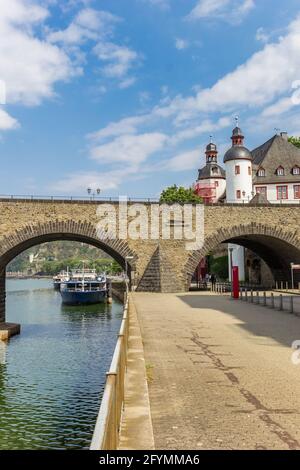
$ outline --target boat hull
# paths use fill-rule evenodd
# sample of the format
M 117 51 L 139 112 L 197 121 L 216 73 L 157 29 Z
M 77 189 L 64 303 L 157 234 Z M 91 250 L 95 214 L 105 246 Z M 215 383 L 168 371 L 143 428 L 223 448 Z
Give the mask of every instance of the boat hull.
M 106 290 L 92 291 L 71 291 L 66 289 L 61 291 L 62 302 L 67 305 L 84 305 L 100 303 L 105 301 L 106 297 Z

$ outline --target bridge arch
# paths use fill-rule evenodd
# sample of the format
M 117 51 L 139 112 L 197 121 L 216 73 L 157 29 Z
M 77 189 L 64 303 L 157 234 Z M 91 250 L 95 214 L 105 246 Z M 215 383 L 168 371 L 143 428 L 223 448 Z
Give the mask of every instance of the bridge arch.
M 199 262 L 219 245 L 223 243 L 231 243 L 243 246 L 251 250 L 263 259 L 269 267 L 274 277 L 275 281 L 290 280 L 290 262 L 300 264 L 300 240 L 298 236 L 298 231 L 291 231 L 275 226 L 252 222 L 251 224 L 243 224 L 225 228 L 221 228 L 207 237 L 202 248 L 191 253 L 184 268 L 186 287 L 189 288 L 192 277 Z
M 111 239 L 104 237 L 102 238 L 98 236 L 95 225 L 85 221 L 78 221 L 66 220 L 64 221 L 57 220 L 44 223 L 30 224 L 22 227 L 11 234 L 2 238 L 0 248 L 0 322 L 5 321 L 5 273 L 7 264 L 19 254 L 31 247 L 42 243 L 60 240 L 66 240 L 82 242 L 92 245 L 106 252 L 120 264 L 124 269 L 126 264 L 126 258 L 131 257 L 127 262 L 128 274 L 131 275 L 131 271 L 134 271 L 138 256 L 128 245 L 127 241 Z

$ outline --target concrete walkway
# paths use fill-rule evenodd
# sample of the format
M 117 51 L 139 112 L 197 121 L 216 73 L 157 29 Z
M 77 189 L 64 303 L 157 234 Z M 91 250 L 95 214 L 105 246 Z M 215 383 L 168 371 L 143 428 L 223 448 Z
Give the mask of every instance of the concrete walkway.
M 291 363 L 291 343 L 300 338 L 300 318 L 289 314 L 206 293 L 174 294 L 162 294 L 134 293 L 133 299 L 137 310 L 144 344 L 146 368 L 152 379 L 149 387 L 152 422 L 156 449 L 300 449 L 300 367 Z

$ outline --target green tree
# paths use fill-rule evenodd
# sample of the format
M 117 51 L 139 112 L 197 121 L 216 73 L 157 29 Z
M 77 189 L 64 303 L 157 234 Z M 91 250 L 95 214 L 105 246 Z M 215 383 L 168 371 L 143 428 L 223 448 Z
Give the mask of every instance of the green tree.
M 210 258 L 210 271 L 216 275 L 219 280 L 224 280 L 228 279 L 228 255 L 216 258 L 215 259 L 212 255 Z
M 288 141 L 298 148 L 300 148 L 300 137 L 296 137 L 292 136 L 288 138 Z
M 162 191 L 160 198 L 160 203 L 171 204 L 175 203 L 184 204 L 200 204 L 204 202 L 201 197 L 197 196 L 194 192 L 192 188 L 185 188 L 181 186 L 174 185 L 169 187 Z

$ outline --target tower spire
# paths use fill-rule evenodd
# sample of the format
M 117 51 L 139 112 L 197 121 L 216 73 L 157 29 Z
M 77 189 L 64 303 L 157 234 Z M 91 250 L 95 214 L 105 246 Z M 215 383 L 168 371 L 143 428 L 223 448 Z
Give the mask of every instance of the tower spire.
M 213 139 L 211 134 L 210 136 L 210 142 L 206 147 L 206 153 L 205 151 L 206 157 L 206 163 L 210 163 L 214 162 L 217 163 L 217 158 L 218 152 L 216 144 L 213 143 Z
M 243 146 L 244 144 L 244 136 L 242 131 L 239 126 L 239 117 L 238 114 L 235 118 L 236 126 L 233 130 L 231 139 L 232 141 L 232 146 Z

